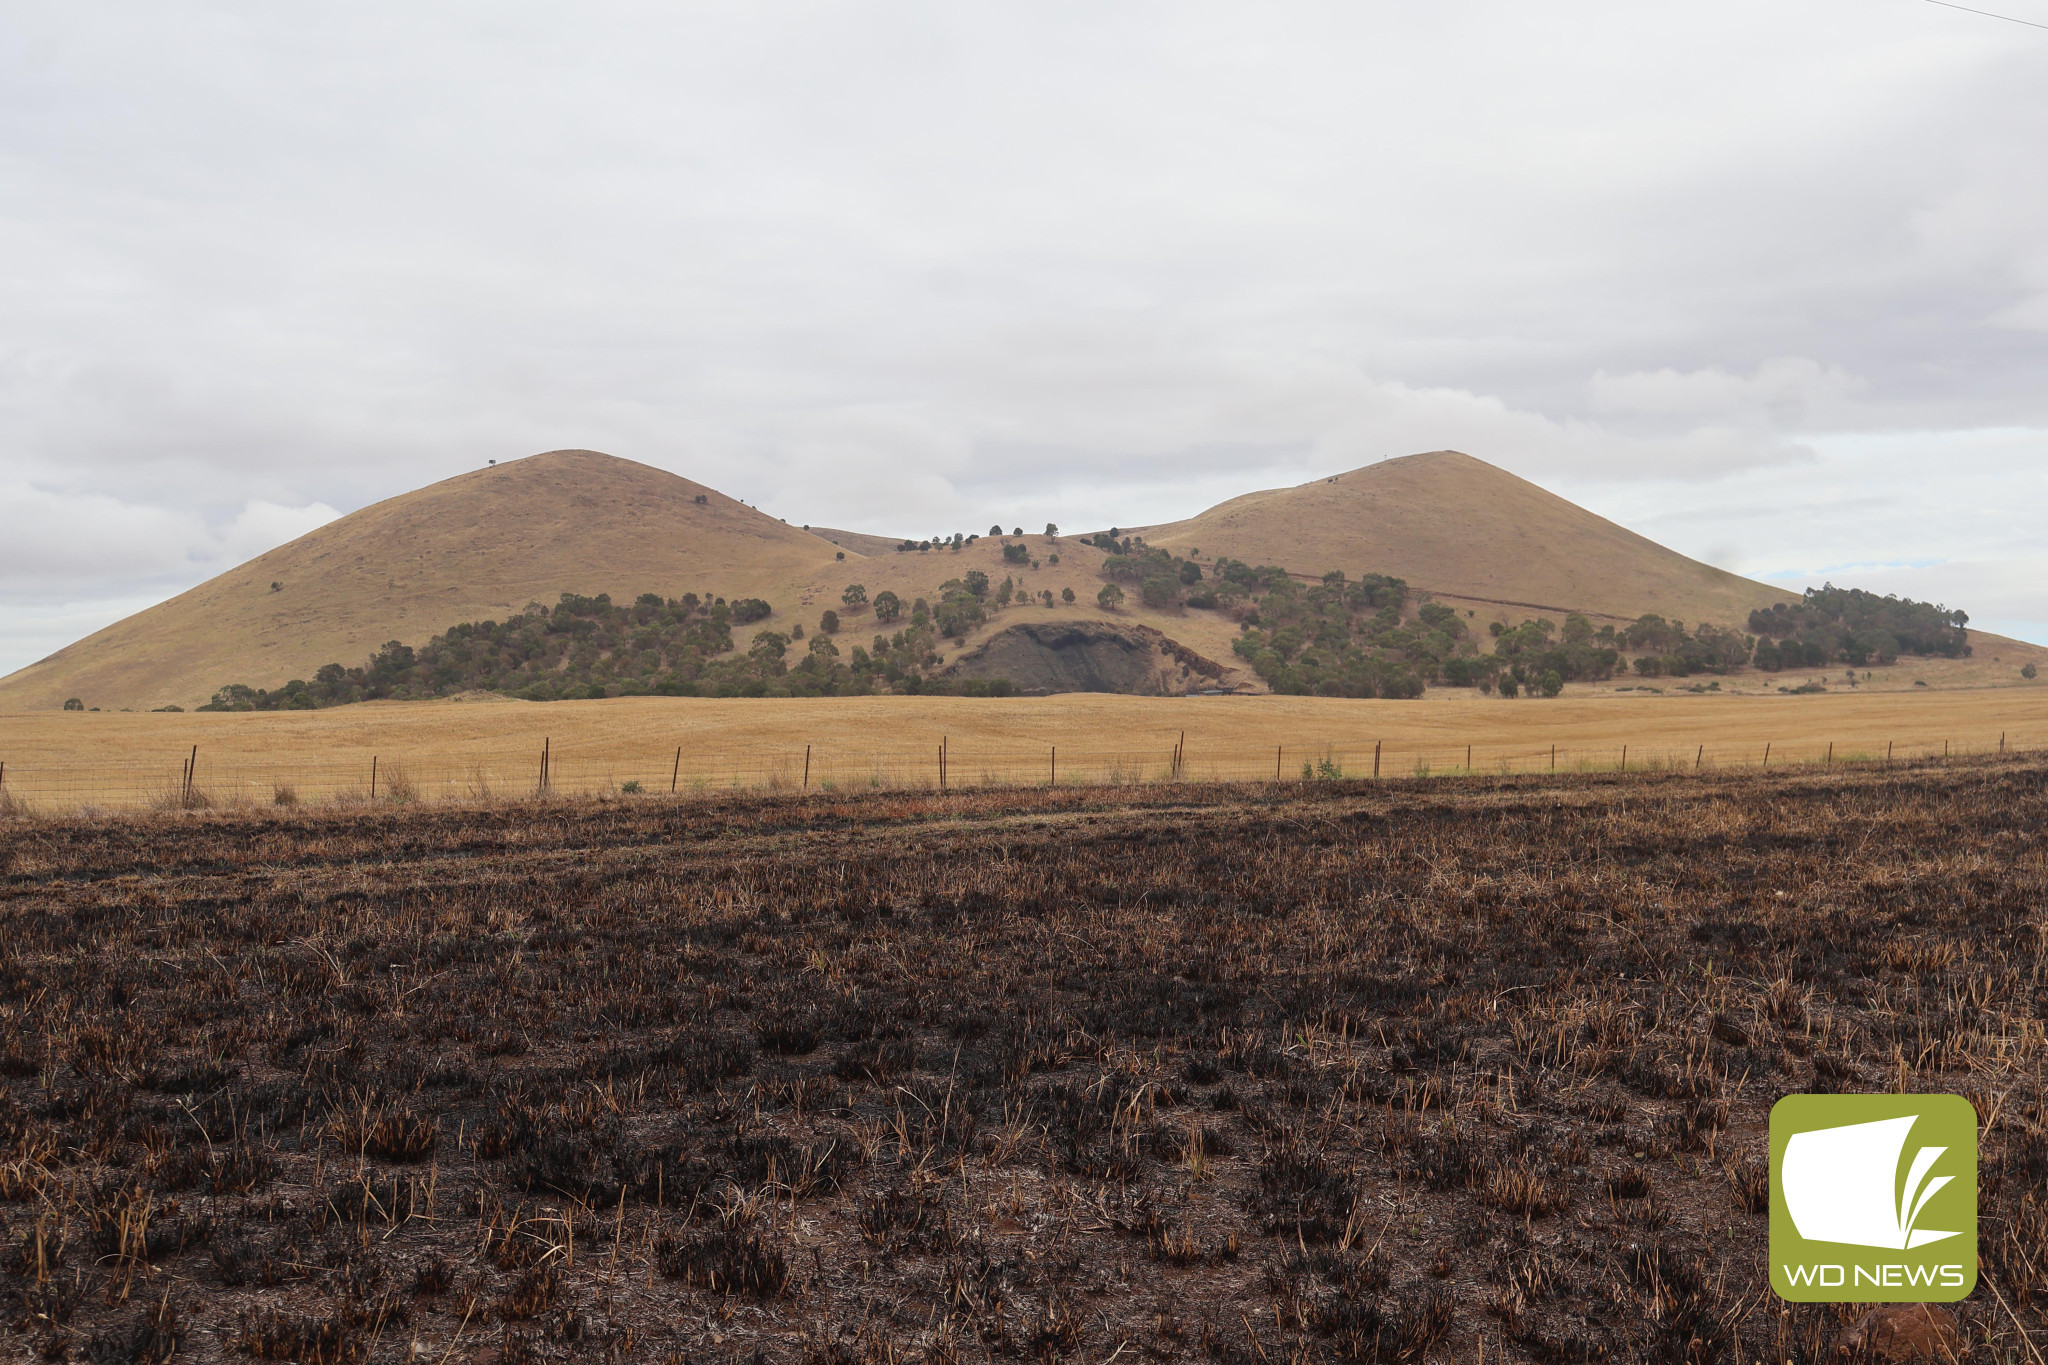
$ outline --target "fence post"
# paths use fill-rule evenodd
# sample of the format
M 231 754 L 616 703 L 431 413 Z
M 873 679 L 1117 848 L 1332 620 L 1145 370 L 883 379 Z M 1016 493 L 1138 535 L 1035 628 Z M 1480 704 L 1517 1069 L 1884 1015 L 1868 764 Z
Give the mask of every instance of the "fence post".
M 679 778 L 680 760 L 683 747 L 679 745 L 677 749 L 672 774 L 671 791 L 672 795 L 676 793 Z
M 2005 751 L 2006 745 L 2006 732 L 2001 732 L 1999 747 L 1999 756 L 2002 757 Z
M 810 769 L 812 745 L 806 744 L 803 781 L 803 790 L 808 790 L 808 778 Z
M 372 770 L 370 782 L 369 795 L 370 799 L 374 801 L 376 792 L 378 765 L 378 757 L 373 754 Z
M 1695 772 L 1699 771 L 1703 762 L 1703 744 L 1701 744 L 1696 755 Z
M 1550 750 L 1550 771 L 1554 774 L 1556 767 L 1556 747 L 1554 743 Z
M 1768 761 L 1771 749 L 1771 743 L 1767 742 L 1763 757 L 1762 766 L 1763 770 L 1767 772 L 1768 766 Z
M 1893 752 L 1893 748 L 1895 741 L 1888 741 L 1887 748 L 1887 764 L 1892 760 Z
M 1832 761 L 1832 752 L 1834 745 L 1831 740 L 1828 746 L 1826 758 L 1824 766 L 1831 767 Z
M 1465 767 L 1468 775 L 1472 774 L 1472 747 L 1468 742 L 1467 751 L 1467 759 Z
M 1051 748 L 1050 787 L 1057 788 L 1057 748 L 1054 744 Z
M 1627 757 L 1627 747 L 1624 743 L 1621 753 L 1620 769 L 1623 773 L 1627 771 L 1626 761 Z
M 1380 777 L 1381 765 L 1381 748 L 1383 741 L 1375 741 L 1373 776 L 1376 781 Z
M 186 767 L 184 786 L 184 798 L 189 802 L 196 779 L 196 759 L 197 743 L 192 748 Z
M 1276 762 L 1275 779 L 1277 783 L 1282 780 L 1282 751 L 1284 746 L 1276 746 Z

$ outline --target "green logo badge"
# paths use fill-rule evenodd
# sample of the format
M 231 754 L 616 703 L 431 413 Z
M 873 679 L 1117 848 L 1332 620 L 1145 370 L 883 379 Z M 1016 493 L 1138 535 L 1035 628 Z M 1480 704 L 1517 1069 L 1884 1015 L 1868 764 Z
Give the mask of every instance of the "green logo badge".
M 1954 1095 L 1801 1095 L 1785 1096 L 1770 1115 L 1771 1279 L 1780 1298 L 1796 1302 L 1949 1302 L 1965 1298 L 1975 1287 L 1977 1264 L 1977 1113 L 1969 1101 Z

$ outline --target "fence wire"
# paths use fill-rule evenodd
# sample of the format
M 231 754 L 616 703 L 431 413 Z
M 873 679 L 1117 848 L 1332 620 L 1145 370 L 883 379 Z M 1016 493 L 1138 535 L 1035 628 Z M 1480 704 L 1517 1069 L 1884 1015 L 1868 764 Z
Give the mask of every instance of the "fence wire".
M 829 743 L 723 748 L 649 746 L 644 752 L 591 756 L 560 749 L 417 756 L 403 754 L 215 759 L 204 749 L 149 763 L 0 762 L 0 813 L 55 813 L 109 809 L 475 801 L 549 795 L 650 794 L 688 796 L 740 792 L 907 790 L 924 791 L 1033 786 L 1118 786 L 1135 784 L 1489 776 L 1555 773 L 1781 770 L 2034 752 L 2044 737 L 2004 735 L 1938 743 L 1851 745 L 1825 742 L 1617 746 L 1521 746 L 1398 744 L 1355 737 L 1271 746 L 1205 744 L 1114 748 L 974 743 L 936 737 L 922 749 L 881 749 Z

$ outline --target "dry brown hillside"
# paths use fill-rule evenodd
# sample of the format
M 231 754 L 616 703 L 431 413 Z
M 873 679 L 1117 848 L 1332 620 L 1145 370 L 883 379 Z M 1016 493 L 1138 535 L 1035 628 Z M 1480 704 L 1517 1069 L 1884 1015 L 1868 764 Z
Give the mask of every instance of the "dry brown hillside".
M 1458 452 L 1440 451 L 1389 460 L 1290 488 L 1257 492 L 1234 498 L 1185 521 L 1130 530 L 1157 546 L 1183 552 L 1198 547 L 1204 559 L 1225 556 L 1316 575 L 1334 569 L 1391 574 L 1435 595 L 1503 609 L 1482 614 L 1517 618 L 1527 609 L 1572 610 L 1630 620 L 1648 611 L 1687 621 L 1739 626 L 1751 609 L 1797 596 L 1692 560 L 1482 460 Z
M 834 561 L 837 547 L 697 483 L 648 466 L 591 451 L 565 449 L 474 471 L 362 509 L 61 650 L 0 682 L 0 709 L 52 709 L 72 695 L 107 709 L 201 702 L 225 681 L 271 686 L 334 661 L 355 664 L 388 639 L 417 644 L 456 622 L 503 617 L 533 599 L 552 604 L 562 591 L 623 593 L 709 591 L 726 597 L 759 596 L 781 605 Z
M 1239 627 L 1220 611 L 1125 609 L 1108 618 L 1094 605 L 1103 552 L 1072 537 L 1023 536 L 1030 562 L 1006 562 L 1000 537 L 953 549 L 898 552 L 899 538 L 783 523 L 700 484 L 642 464 L 589 451 L 556 451 L 466 474 L 360 510 L 0 680 L 0 711 L 53 710 L 72 695 L 105 710 L 197 705 L 229 681 L 271 688 L 332 662 L 355 665 L 392 638 L 417 646 L 456 623 L 502 617 L 567 591 L 626 599 L 644 592 L 763 597 L 776 611 L 755 629 L 814 628 L 852 582 L 911 601 L 974 569 L 1014 582 L 1020 598 L 946 654 L 968 674 L 996 670 L 1028 687 L 1085 685 L 1119 690 L 1262 689 L 1230 649 Z M 1688 621 L 1740 625 L 1750 609 L 1791 595 L 1690 560 L 1469 455 L 1441 452 L 1393 460 L 1295 488 L 1244 495 L 1187 521 L 1138 530 L 1153 543 L 1213 562 L 1223 555 L 1315 576 L 1332 569 L 1397 574 L 1421 590 L 1472 608 L 1478 622 L 1573 610 L 1629 619 L 1649 610 Z M 1953 666 L 1934 686 L 1980 685 L 1981 660 Z M 862 643 L 877 629 L 871 617 L 844 611 L 848 643 Z

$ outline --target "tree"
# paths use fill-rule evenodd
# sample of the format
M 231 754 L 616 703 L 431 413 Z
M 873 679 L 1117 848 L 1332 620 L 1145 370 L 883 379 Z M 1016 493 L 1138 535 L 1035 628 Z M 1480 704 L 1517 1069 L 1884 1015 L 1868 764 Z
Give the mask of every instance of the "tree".
M 885 589 L 874 598 L 873 607 L 877 621 L 890 622 L 898 618 L 902 610 L 901 599 L 891 590 Z
M 840 627 L 840 619 L 837 612 L 828 609 L 821 615 L 820 630 L 825 635 L 836 634 Z
M 2034 663 L 2030 662 L 2022 667 L 2020 671 L 2022 677 L 2029 680 L 2033 679 L 2038 675 L 2038 671 Z
M 1519 689 L 1519 681 L 1511 674 L 1503 674 L 1498 679 L 1498 689 L 1501 697 L 1511 699 L 1517 697 Z
M 1070 604 L 1076 600 L 1076 595 L 1072 587 L 1067 587 L 1062 589 L 1061 597 L 1064 602 Z
M 1016 536 L 1021 537 L 1025 534 L 1020 526 L 1014 528 L 1012 534 Z
M 1056 523 L 1047 522 L 1044 535 L 1049 538 L 1056 538 L 1059 533 L 1059 529 Z
M 84 711 L 85 707 L 81 699 L 73 697 L 65 700 L 62 709 L 66 711 Z
M 1554 698 L 1562 692 L 1563 680 L 1556 670 L 1545 670 L 1538 682 L 1545 697 Z
M 864 584 L 855 583 L 848 585 L 842 593 L 842 604 L 850 609 L 856 609 L 868 603 L 867 593 Z
M 999 524 L 992 525 L 988 534 L 993 537 L 1000 537 L 1002 533 Z
M 986 597 L 990 588 L 990 581 L 986 573 L 977 569 L 968 571 L 964 578 L 964 584 L 968 592 L 977 599 Z
M 1099 607 L 1107 612 L 1119 609 L 1124 599 L 1124 592 L 1116 584 L 1110 583 L 1103 586 L 1097 597 Z

